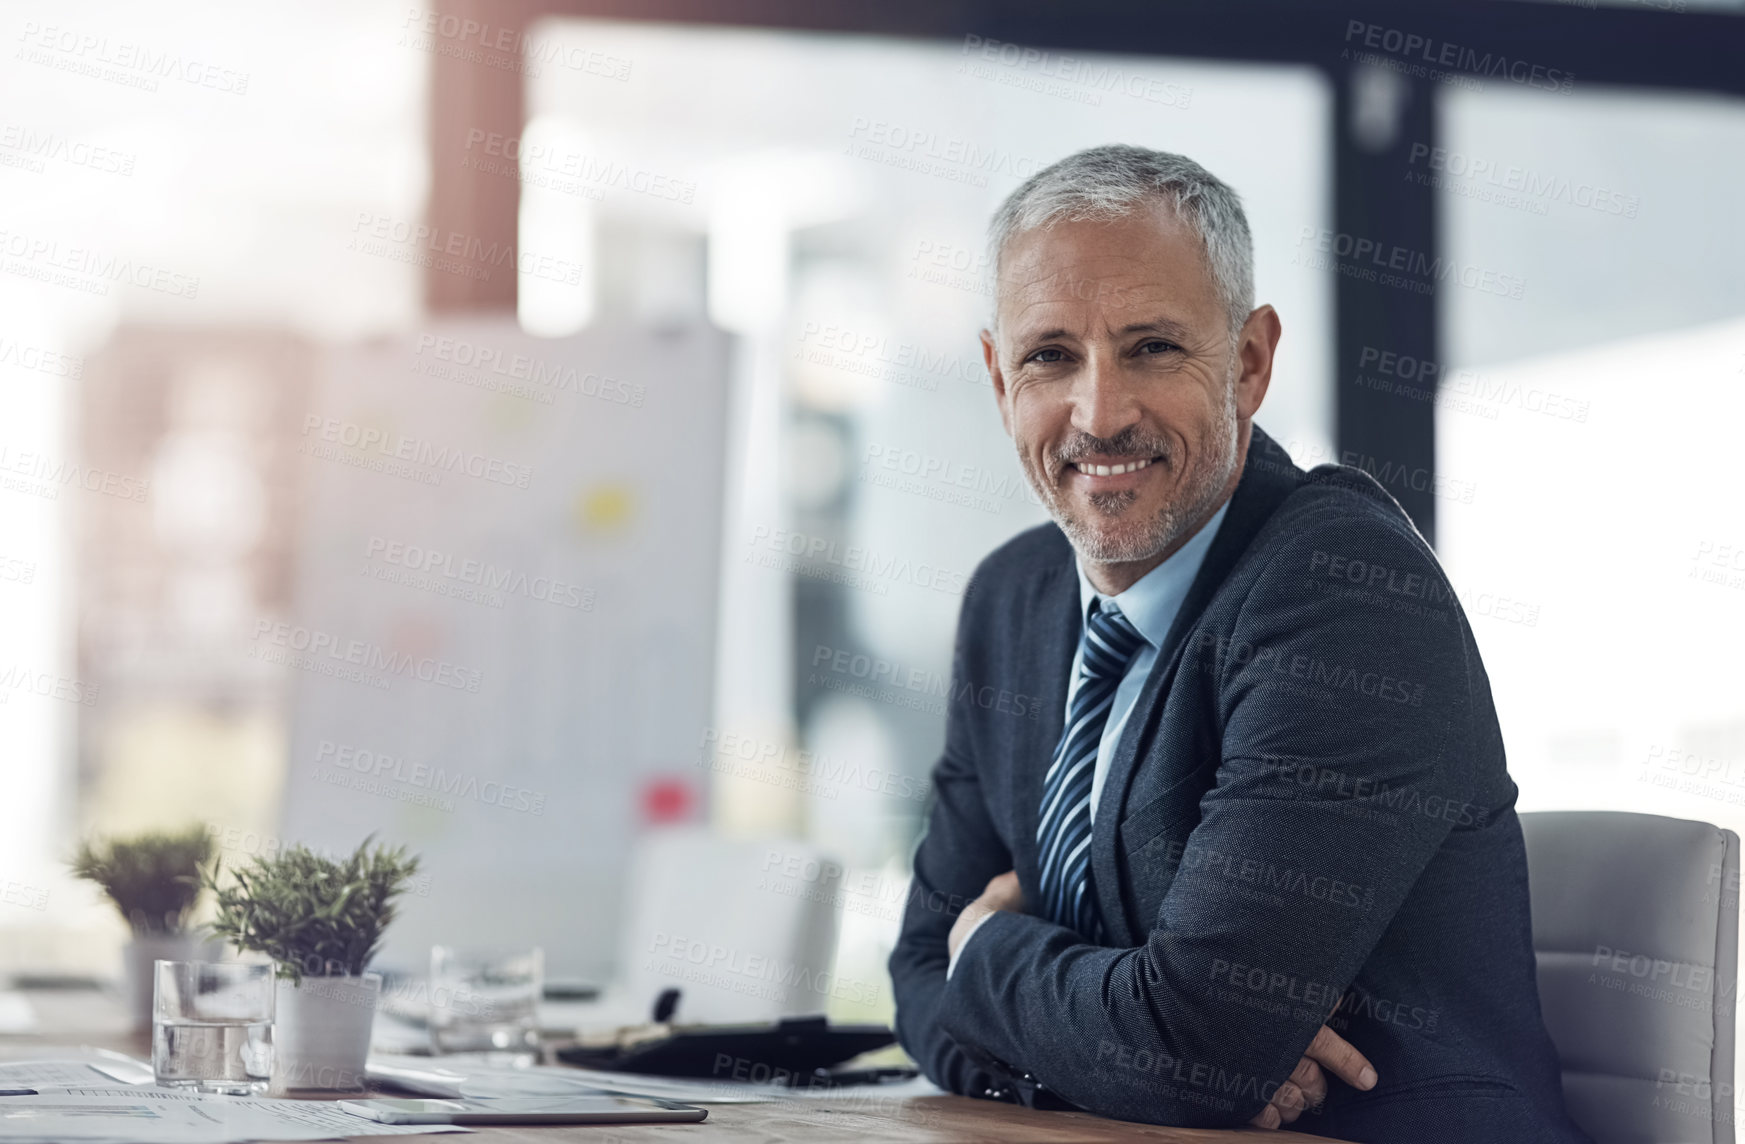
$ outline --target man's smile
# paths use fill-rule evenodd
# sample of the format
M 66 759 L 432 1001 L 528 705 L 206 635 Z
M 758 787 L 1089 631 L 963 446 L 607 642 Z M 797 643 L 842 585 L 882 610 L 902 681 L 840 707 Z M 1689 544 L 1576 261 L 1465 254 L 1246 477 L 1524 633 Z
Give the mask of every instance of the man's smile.
M 1162 456 L 1142 457 L 1120 457 L 1104 455 L 1092 455 L 1066 464 L 1061 471 L 1061 482 L 1067 488 L 1099 493 L 1134 489 L 1149 479 L 1148 474 L 1155 462 L 1163 461 Z

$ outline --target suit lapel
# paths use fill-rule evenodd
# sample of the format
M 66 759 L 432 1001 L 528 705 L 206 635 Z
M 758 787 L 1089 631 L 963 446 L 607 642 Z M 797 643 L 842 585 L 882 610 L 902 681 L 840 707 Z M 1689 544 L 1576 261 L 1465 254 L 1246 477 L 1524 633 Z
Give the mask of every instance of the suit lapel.
M 1014 846 L 1021 886 L 1032 896 L 1038 892 L 1038 858 L 1036 840 L 1044 778 L 1063 729 L 1069 676 L 1083 626 L 1078 614 L 1079 590 L 1072 551 L 1062 537 L 1061 557 L 1040 580 L 1035 596 L 1028 602 L 1019 645 L 1024 664 L 1033 670 L 1041 706 L 1037 719 L 1020 721 L 1019 752 L 1013 768 L 1015 773 Z
M 1117 845 L 1118 828 L 1143 744 L 1150 740 L 1163 706 L 1162 700 L 1181 655 L 1183 639 L 1266 521 L 1304 477 L 1281 447 L 1254 425 L 1244 470 L 1223 522 L 1165 638 L 1120 739 L 1101 792 L 1092 833 L 1092 863 L 1094 882 L 1109 942 L 1116 946 L 1132 946 L 1138 938 L 1128 925 L 1121 892 Z

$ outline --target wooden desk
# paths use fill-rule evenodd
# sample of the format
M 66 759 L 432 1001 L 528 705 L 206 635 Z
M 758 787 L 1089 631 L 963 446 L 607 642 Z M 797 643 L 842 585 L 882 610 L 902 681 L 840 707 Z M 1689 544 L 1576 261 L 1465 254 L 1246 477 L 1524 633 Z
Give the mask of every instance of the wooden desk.
M 1283 1144 L 1331 1140 L 1327 1137 L 1248 1130 L 1205 1130 L 1164 1127 L 1109 1120 L 1080 1113 L 1035 1111 L 1015 1105 L 945 1095 L 901 1096 L 871 1088 L 842 1090 L 841 1096 L 799 1097 L 778 1103 L 710 1105 L 708 1120 L 700 1125 L 624 1126 L 504 1126 L 479 1128 L 470 1136 L 439 1134 L 380 1138 L 410 1144 L 566 1144 L 629 1144 L 644 1141 L 666 1144 L 821 1144 L 832 1141 L 869 1141 L 878 1144 L 1110 1144 L 1127 1141 L 1150 1141 L 1156 1144 L 1211 1144 L 1268 1141 Z M 42 1025 L 37 1034 L 0 1037 L 0 1059 L 15 1060 L 41 1055 L 46 1046 L 94 1045 L 149 1059 L 149 1039 L 128 1033 L 114 998 L 90 991 L 32 993 L 29 997 Z

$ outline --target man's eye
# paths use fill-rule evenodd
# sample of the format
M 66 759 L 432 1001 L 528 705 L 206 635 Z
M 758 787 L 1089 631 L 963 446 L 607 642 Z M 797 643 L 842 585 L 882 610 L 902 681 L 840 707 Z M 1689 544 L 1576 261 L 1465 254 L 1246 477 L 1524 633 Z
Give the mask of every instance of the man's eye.
M 1139 347 L 1141 353 L 1150 354 L 1158 354 L 1171 352 L 1179 348 L 1174 344 L 1162 339 L 1149 339 Z
M 1040 364 L 1053 364 L 1065 360 L 1063 351 L 1056 348 L 1046 348 L 1037 351 L 1029 356 L 1025 361 Z

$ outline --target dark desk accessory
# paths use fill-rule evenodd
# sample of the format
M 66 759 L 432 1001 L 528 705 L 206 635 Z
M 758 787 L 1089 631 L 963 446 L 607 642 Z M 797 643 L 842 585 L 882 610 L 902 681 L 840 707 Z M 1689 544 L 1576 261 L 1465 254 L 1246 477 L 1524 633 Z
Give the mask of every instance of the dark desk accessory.
M 869 1069 L 846 1071 L 836 1080 L 828 1070 L 861 1054 L 887 1046 L 896 1040 L 890 1028 L 879 1025 L 831 1026 L 823 1016 L 786 1018 L 772 1024 L 716 1025 L 674 1025 L 664 1023 L 627 1028 L 609 1036 L 558 1049 L 555 1056 L 564 1063 L 585 1068 L 646 1074 L 806 1086 L 883 1082 L 896 1074 L 913 1075 L 910 1070 Z

